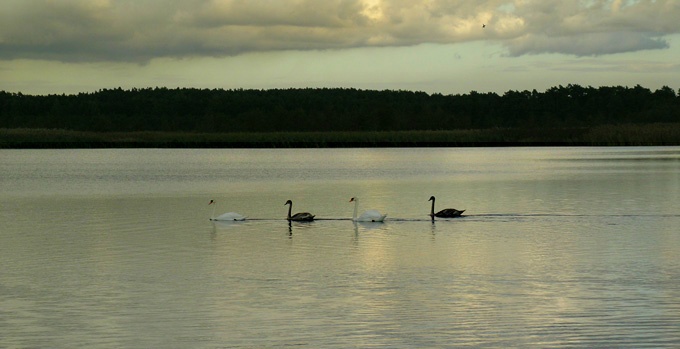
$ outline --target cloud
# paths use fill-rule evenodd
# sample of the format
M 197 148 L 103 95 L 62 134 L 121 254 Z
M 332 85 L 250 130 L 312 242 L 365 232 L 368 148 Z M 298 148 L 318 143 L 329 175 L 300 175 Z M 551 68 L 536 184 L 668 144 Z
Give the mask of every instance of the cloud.
M 670 45 L 663 37 L 680 32 L 680 0 L 438 0 L 422 1 L 400 0 L 65 0 L 4 0 L 0 21 L 0 59 L 43 59 L 69 62 L 80 61 L 113 61 L 146 62 L 154 58 L 180 58 L 196 56 L 225 56 L 258 51 L 339 49 L 361 47 L 405 46 L 426 43 L 455 43 L 485 40 L 505 45 L 510 56 L 545 53 L 556 53 L 580 56 L 600 55 L 634 51 L 666 48 Z
M 673 0 L 609 0 L 573 1 L 549 0 L 533 1 L 527 0 L 513 12 L 517 17 L 522 19 L 525 26 L 520 34 L 503 42 L 511 55 L 517 56 L 527 54 L 552 53 L 561 53 L 582 56 L 610 54 L 653 49 L 664 49 L 670 46 L 663 36 L 680 32 L 680 27 L 675 19 L 680 13 L 680 2 Z
M 561 36 L 556 36 L 550 37 L 546 35 L 536 34 L 530 34 L 511 40 L 506 43 L 510 54 L 513 56 L 520 56 L 526 54 L 553 53 L 565 53 L 580 56 L 599 55 L 620 53 L 643 50 L 661 49 L 668 48 L 669 44 L 666 41 L 648 36 L 643 33 L 627 32 L 613 32 L 609 33 L 585 33 L 577 35 Z

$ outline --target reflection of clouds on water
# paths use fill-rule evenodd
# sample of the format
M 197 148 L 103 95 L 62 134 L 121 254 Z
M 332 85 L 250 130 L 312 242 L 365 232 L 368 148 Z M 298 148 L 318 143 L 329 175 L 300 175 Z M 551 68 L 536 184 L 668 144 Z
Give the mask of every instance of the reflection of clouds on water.
M 641 348 L 650 343 L 677 343 L 679 285 L 677 281 L 680 214 L 680 161 L 581 161 L 585 158 L 623 158 L 636 148 L 514 148 L 510 149 L 399 149 L 362 151 L 334 150 L 204 150 L 0 151 L 0 208 L 1 244 L 0 265 L 11 267 L 0 276 L 10 301 L 3 303 L 17 320 L 3 323 L 0 348 L 22 343 L 31 348 L 53 339 L 54 331 L 27 333 L 25 324 L 47 323 L 58 318 L 60 328 L 81 328 L 79 341 L 92 348 L 113 343 L 99 325 L 109 323 L 119 332 L 152 334 L 140 346 L 172 346 L 177 338 L 207 346 L 293 346 L 303 342 L 311 347 L 380 346 L 408 342 L 414 347 L 480 346 L 480 339 L 510 347 L 535 347 L 586 339 L 579 349 L 618 342 Z M 221 197 L 227 206 L 252 217 L 244 222 L 209 222 L 206 197 Z M 428 198 L 433 192 L 451 205 L 469 209 L 464 218 L 430 220 Z M 360 194 L 363 206 L 389 213 L 385 223 L 352 222 L 349 195 Z M 287 222 L 281 205 L 289 197 L 299 198 L 302 207 L 320 215 L 313 223 Z M 273 170 L 301 158 L 299 172 L 305 180 L 268 179 L 263 173 L 251 180 L 246 174 Z M 210 176 L 194 177 L 206 168 Z M 236 171 L 244 176 L 229 178 Z
M 362 231 L 381 230 L 387 230 L 386 228 L 387 224 L 383 222 L 353 222 L 356 231 L 360 227 Z
M 388 230 L 388 224 L 381 222 L 352 222 L 354 230 L 355 238 L 359 238 L 360 234 L 365 233 L 370 233 L 378 231 L 387 232 Z

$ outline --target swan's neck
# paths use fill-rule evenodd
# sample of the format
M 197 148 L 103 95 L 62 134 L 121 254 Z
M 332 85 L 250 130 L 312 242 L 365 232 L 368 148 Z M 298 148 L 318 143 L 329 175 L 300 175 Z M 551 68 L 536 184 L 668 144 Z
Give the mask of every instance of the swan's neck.
M 354 203 L 355 201 L 353 212 L 353 220 L 355 220 L 356 222 L 358 211 L 358 199 L 355 198 Z
M 215 217 L 215 211 L 216 207 L 214 206 L 216 206 L 213 202 L 212 207 L 213 205 L 212 209 L 211 218 L 209 219 L 213 220 Z
M 431 214 L 429 215 L 434 216 L 435 201 L 433 198 L 431 208 Z
M 289 204 L 289 208 L 287 217 L 289 221 L 291 218 L 292 208 L 292 204 Z

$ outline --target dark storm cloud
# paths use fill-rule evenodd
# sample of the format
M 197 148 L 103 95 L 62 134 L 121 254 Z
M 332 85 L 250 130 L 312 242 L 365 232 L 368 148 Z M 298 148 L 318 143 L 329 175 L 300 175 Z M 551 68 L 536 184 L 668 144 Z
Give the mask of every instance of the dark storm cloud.
M 256 51 L 339 49 L 357 47 L 404 46 L 425 43 L 451 43 L 486 40 L 503 44 L 511 55 L 555 53 L 583 56 L 666 48 L 670 45 L 663 36 L 679 33 L 680 1 L 671 0 L 434 0 L 423 2 L 403 0 L 5 0 L 0 15 L 0 59 L 40 59 L 64 61 L 120 61 L 143 62 L 159 57 L 224 56 Z

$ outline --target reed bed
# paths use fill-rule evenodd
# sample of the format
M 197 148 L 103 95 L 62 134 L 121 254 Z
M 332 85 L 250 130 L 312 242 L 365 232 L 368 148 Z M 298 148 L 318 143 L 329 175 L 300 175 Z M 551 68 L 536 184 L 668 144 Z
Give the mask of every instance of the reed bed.
M 0 129 L 0 148 L 200 148 L 265 148 L 362 147 L 491 146 L 552 146 L 570 145 L 595 146 L 660 145 L 680 145 L 680 122 L 670 124 L 642 124 L 610 125 L 587 128 L 505 128 L 466 130 L 355 132 L 315 132 L 217 133 L 144 132 L 106 133 L 43 129 Z

